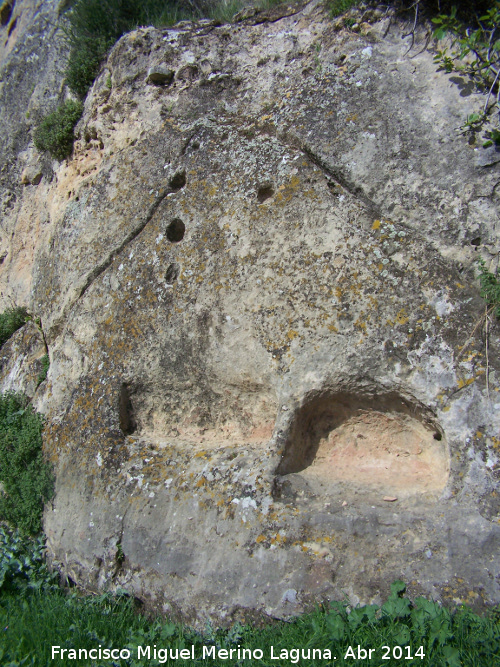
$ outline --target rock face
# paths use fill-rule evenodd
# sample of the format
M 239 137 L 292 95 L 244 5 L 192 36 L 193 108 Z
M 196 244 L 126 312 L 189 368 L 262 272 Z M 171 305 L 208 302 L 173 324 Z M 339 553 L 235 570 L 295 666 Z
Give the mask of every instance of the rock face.
M 18 255 L 8 253 L 0 269 L 4 296 L 19 299 L 42 321 L 51 363 L 47 380 L 36 390 L 34 401 L 47 417 L 46 447 L 57 472 L 57 493 L 44 518 L 51 559 L 67 576 L 88 590 L 125 588 L 158 608 L 201 624 L 208 616 L 221 622 L 262 613 L 282 617 L 302 610 L 315 600 L 349 596 L 353 602 L 385 597 L 391 580 L 403 578 L 414 592 L 477 605 L 500 602 L 498 467 L 500 410 L 497 323 L 486 315 L 473 270 L 478 251 L 488 260 L 498 254 L 498 166 L 454 130 L 482 102 L 479 95 L 464 96 L 446 74 L 436 71 L 430 51 L 408 53 L 403 26 L 379 13 L 365 15 L 360 34 L 334 23 L 315 2 L 255 15 L 236 25 L 182 24 L 170 30 L 141 29 L 123 37 L 110 54 L 87 99 L 73 158 L 55 167 L 53 177 L 26 184 L 6 225 L 12 232 L 11 247 L 19 247 L 21 237 L 37 239 L 20 272 Z M 8 344 L 13 349 L 2 370 L 4 386 L 22 382 L 22 329 Z
M 16 303 L 29 303 L 35 249 L 45 235 L 52 216 L 46 208 L 46 187 L 54 175 L 51 157 L 37 153 L 31 138 L 31 132 L 44 115 L 53 111 L 64 98 L 63 76 L 68 51 L 60 26 L 58 9 L 64 2 L 41 0 L 17 0 L 1 6 L 9 8 L 6 25 L 1 18 L 0 33 L 0 220 L 0 267 L 2 271 L 2 295 L 7 306 Z

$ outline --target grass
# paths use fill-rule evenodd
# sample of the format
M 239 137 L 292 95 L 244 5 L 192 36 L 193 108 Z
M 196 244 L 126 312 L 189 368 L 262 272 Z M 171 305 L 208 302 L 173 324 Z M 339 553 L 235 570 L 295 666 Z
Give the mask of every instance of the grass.
M 334 603 L 287 622 L 275 622 L 262 628 L 236 625 L 229 629 L 215 630 L 208 625 L 203 634 L 171 622 L 147 617 L 138 613 L 132 600 L 124 595 L 83 597 L 55 589 L 51 580 L 45 588 L 25 590 L 23 595 L 0 588 L 0 657 L 3 665 L 29 664 L 35 667 L 76 663 L 52 658 L 51 647 L 80 649 L 125 650 L 121 660 L 78 660 L 78 665 L 106 665 L 140 667 L 162 664 L 191 666 L 200 665 L 238 665 L 287 666 L 298 663 L 312 666 L 341 665 L 413 665 L 451 667 L 498 667 L 500 663 L 500 627 L 498 613 L 482 619 L 465 607 L 453 613 L 433 602 L 419 597 L 413 604 L 403 596 L 404 585 L 398 582 L 393 583 L 391 595 L 384 605 L 349 608 L 346 603 Z M 169 651 L 188 650 L 188 659 L 170 659 Z
M 338 17 L 356 5 L 360 4 L 360 0 L 333 0 L 328 4 L 329 8 L 332 18 Z
M 43 418 L 33 408 L 25 396 L 14 393 L 7 393 L 0 396 L 0 477 L 3 487 L 0 497 L 0 520 L 5 521 L 27 533 L 36 534 L 42 530 L 42 515 L 44 502 L 51 497 L 53 489 L 53 477 L 49 466 L 44 460 L 42 450 L 42 438 Z

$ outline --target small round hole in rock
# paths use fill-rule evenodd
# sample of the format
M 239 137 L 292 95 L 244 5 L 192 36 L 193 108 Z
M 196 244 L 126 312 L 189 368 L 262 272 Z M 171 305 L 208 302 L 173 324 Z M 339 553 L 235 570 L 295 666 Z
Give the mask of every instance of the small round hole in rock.
M 170 188 L 177 191 L 183 188 L 186 184 L 186 174 L 185 169 L 174 174 L 170 180 L 169 183 Z
M 273 196 L 274 190 L 271 184 L 267 183 L 260 186 L 257 191 L 257 198 L 259 203 L 262 203 Z
M 171 242 L 175 243 L 179 242 L 183 239 L 185 232 L 185 226 L 183 222 L 178 218 L 174 218 L 167 227 L 166 232 L 167 239 Z

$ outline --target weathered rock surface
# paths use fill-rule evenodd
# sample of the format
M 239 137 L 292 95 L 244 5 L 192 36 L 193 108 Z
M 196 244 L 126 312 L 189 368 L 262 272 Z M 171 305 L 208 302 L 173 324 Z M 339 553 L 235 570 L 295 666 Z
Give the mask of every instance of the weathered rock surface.
M 7 254 L 0 269 L 4 295 L 20 299 L 42 320 L 51 360 L 47 381 L 35 392 L 35 402 L 47 417 L 46 446 L 57 471 L 57 494 L 44 519 L 52 560 L 85 589 L 124 587 L 164 611 L 181 613 L 192 621 L 296 613 L 316 599 L 349 596 L 356 602 L 384 596 L 392 579 L 405 579 L 411 591 L 478 605 L 500 601 L 498 468 L 499 428 L 498 324 L 489 320 L 487 349 L 482 319 L 485 311 L 474 276 L 474 258 L 498 255 L 498 166 L 455 132 L 482 100 L 477 94 L 466 95 L 434 66 L 430 51 L 408 53 L 403 27 L 387 18 L 363 26 L 360 35 L 338 27 L 315 2 L 267 16 L 258 14 L 237 25 L 189 24 L 169 30 L 140 29 L 122 38 L 112 51 L 87 99 L 73 158 L 55 168 L 53 179 L 21 186 L 14 212 L 6 214 L 13 249 L 29 237 L 37 240 L 30 255 Z M 175 72 L 171 81 L 152 83 L 151 72 Z M 1 377 L 12 385 L 14 359 Z M 9 343 L 21 351 L 22 330 Z
M 32 142 L 31 132 L 43 116 L 53 111 L 65 97 L 63 79 L 68 50 L 63 38 L 58 8 L 65 2 L 41 0 L 18 0 L 11 5 L 7 23 L 0 27 L 0 219 L 0 262 L 7 271 L 2 276 L 2 294 L 16 302 L 28 303 L 35 248 L 44 235 L 51 216 L 45 209 L 45 187 L 36 188 L 43 179 L 46 187 L 53 177 L 52 162 L 49 156 L 38 154 Z

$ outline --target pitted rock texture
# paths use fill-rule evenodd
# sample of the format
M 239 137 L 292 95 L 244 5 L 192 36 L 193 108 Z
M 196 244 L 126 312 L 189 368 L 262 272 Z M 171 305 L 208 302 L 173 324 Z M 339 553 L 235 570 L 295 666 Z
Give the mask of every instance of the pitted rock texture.
M 405 27 L 389 17 L 365 26 L 359 35 L 332 22 L 322 6 L 313 2 L 226 26 L 186 23 L 169 30 L 140 29 L 122 38 L 111 52 L 86 101 L 74 155 L 19 200 L 23 216 L 10 221 L 15 239 L 27 230 L 38 230 L 28 269 L 20 275 L 10 255 L 0 267 L 5 294 L 23 295 L 30 312 L 40 315 L 52 362 L 46 382 L 35 392 L 35 402 L 48 418 L 44 443 L 57 472 L 57 493 L 44 518 L 51 558 L 72 580 L 89 590 L 125 588 L 155 607 L 202 625 L 207 617 L 222 622 L 264 614 L 283 617 L 300 611 L 319 599 L 350 597 L 353 602 L 380 599 L 395 578 L 406 580 L 412 592 L 481 606 L 500 601 L 498 472 L 499 430 L 498 324 L 489 317 L 486 346 L 483 303 L 473 272 L 478 251 L 489 260 L 498 253 L 498 165 L 478 166 L 478 152 L 454 130 L 483 100 L 478 93 L 465 98 L 444 73 L 436 71 L 430 51 L 406 53 Z M 152 72 L 173 72 L 163 81 L 151 76 Z

